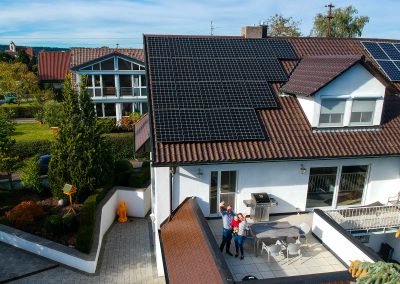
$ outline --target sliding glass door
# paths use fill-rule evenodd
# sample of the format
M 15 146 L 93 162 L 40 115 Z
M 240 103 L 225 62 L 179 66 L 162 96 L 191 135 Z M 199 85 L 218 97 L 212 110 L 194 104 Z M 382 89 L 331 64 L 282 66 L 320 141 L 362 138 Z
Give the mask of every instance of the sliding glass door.
M 218 215 L 219 211 L 219 203 L 224 201 L 226 205 L 231 205 L 235 211 L 235 203 L 237 176 L 236 171 L 212 171 L 211 173 L 210 188 L 209 197 L 210 215 Z
M 362 202 L 363 193 L 366 186 L 369 166 L 365 165 L 359 165 L 355 166 L 329 167 L 310 168 L 310 172 L 306 204 L 306 208 L 331 207 L 355 205 L 360 205 Z

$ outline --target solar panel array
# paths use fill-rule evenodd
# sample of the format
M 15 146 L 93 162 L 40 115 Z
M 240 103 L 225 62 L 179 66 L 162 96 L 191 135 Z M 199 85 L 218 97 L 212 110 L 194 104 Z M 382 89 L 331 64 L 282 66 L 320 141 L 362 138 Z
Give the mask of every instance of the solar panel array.
M 362 43 L 365 48 L 375 60 L 391 81 L 400 81 L 400 43 L 372 42 L 364 41 Z
M 278 108 L 278 103 L 267 82 L 286 82 L 287 77 L 278 59 L 285 59 L 292 60 L 297 58 L 290 44 L 285 39 L 254 39 L 210 37 L 156 37 L 146 36 L 146 52 L 148 68 L 150 76 L 157 141 L 162 142 L 186 142 L 209 141 L 261 140 L 266 138 L 256 113 L 256 109 L 267 108 Z

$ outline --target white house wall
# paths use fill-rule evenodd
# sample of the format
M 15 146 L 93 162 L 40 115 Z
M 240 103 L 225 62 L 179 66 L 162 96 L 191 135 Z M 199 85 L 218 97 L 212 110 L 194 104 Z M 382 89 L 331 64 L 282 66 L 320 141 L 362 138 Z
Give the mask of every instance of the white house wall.
M 310 167 L 324 167 L 352 165 L 370 165 L 369 181 L 365 190 L 363 204 L 368 204 L 378 201 L 386 205 L 389 196 L 395 196 L 400 189 L 399 185 L 400 173 L 400 158 L 369 158 L 367 159 L 352 159 L 330 160 L 270 162 L 225 164 L 190 166 L 177 167 L 176 173 L 173 179 L 173 207 L 176 208 L 187 196 L 197 196 L 200 206 L 205 216 L 209 216 L 209 197 L 210 175 L 211 171 L 237 171 L 237 182 L 236 211 L 249 214 L 249 208 L 244 206 L 243 200 L 250 199 L 251 193 L 260 192 L 266 192 L 272 195 L 278 202 L 278 206 L 272 208 L 271 213 L 281 213 L 294 212 L 306 209 L 306 200 Z M 155 182 L 154 187 L 156 194 L 155 210 L 157 218 L 162 221 L 169 215 L 169 169 L 165 167 L 154 168 L 155 174 Z M 301 174 L 300 168 L 303 163 L 307 173 Z M 198 175 L 199 171 L 203 174 Z
M 320 90 L 311 97 L 297 96 L 305 114 L 310 123 L 314 127 L 318 127 L 320 108 L 322 98 L 342 98 L 346 99 L 355 98 L 379 98 L 376 104 L 373 125 L 379 125 L 380 123 L 383 103 L 383 99 L 385 92 L 385 86 L 366 69 L 361 64 L 357 64 L 352 67 Z M 345 115 L 344 125 L 348 125 L 349 115 Z M 351 107 L 349 103 L 345 107 Z M 350 110 L 346 110 L 346 113 L 350 113 Z

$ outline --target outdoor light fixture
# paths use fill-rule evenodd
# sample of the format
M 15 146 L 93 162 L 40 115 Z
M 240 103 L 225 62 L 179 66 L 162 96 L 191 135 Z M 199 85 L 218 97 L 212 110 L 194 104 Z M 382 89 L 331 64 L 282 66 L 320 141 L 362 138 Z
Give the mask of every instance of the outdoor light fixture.
M 199 168 L 197 172 L 197 176 L 200 178 L 202 175 L 203 177 L 203 172 L 201 168 Z
M 302 163 L 300 166 L 300 172 L 301 174 L 305 174 L 306 173 L 306 169 Z

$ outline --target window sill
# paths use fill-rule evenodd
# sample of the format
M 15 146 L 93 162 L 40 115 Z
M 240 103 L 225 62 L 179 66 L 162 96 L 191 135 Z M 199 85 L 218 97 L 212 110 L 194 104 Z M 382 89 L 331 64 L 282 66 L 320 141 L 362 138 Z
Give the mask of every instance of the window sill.
M 369 126 L 351 126 L 331 127 L 313 127 L 312 129 L 313 133 L 336 132 L 358 132 L 375 131 L 379 131 L 381 130 L 381 126 L 379 125 L 371 125 Z

